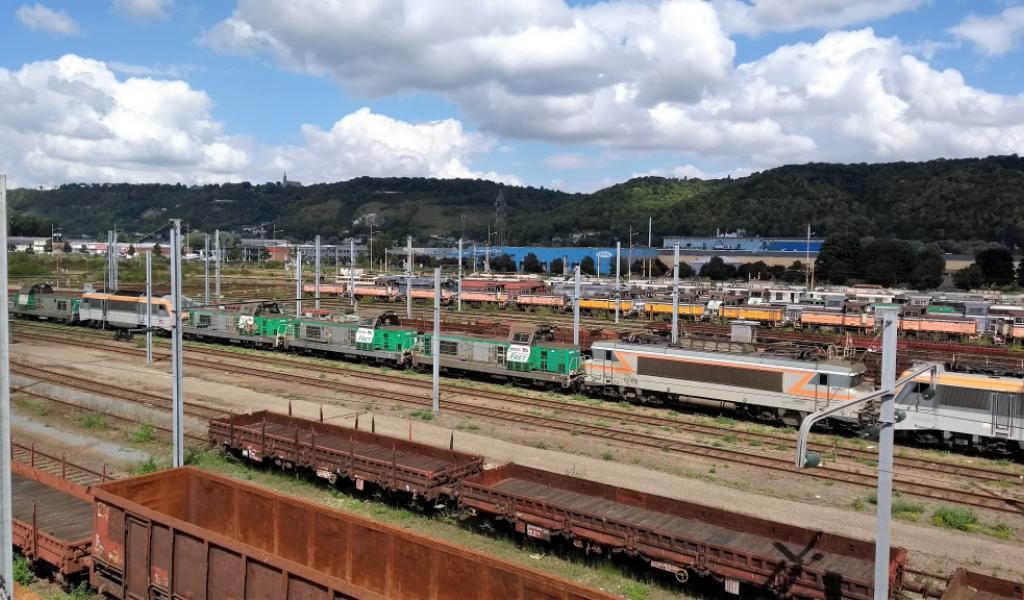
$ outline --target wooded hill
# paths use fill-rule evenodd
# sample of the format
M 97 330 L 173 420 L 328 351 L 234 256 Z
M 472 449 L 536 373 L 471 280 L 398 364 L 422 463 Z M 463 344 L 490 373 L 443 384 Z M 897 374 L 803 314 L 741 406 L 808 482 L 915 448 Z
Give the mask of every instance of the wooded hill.
M 749 235 L 801 237 L 809 222 L 818 237 L 847 231 L 862 237 L 883 237 L 935 243 L 945 251 L 965 252 L 982 242 L 997 242 L 1013 249 L 1024 245 L 1024 159 L 1015 155 L 985 158 L 849 165 L 814 163 L 779 167 L 741 178 L 710 180 L 640 177 L 588 194 L 570 194 L 542 188 L 505 186 L 510 244 L 603 244 L 627 238 L 630 227 L 645 238 L 648 217 L 654 217 L 656 233 L 707 235 L 742 229 Z M 422 244 L 428 234 L 484 240 L 494 227 L 494 201 L 501 187 L 490 181 L 362 177 L 343 182 L 284 188 L 276 184 L 231 184 L 188 187 L 182 185 L 70 184 L 51 190 L 11 190 L 12 234 L 48 234 L 51 221 L 70 234 L 94 236 L 112 226 L 140 232 L 156 229 L 172 216 L 181 218 L 194 229 L 234 229 L 274 222 L 286 237 L 307 239 L 318 233 L 328 240 L 367 232 L 371 214 L 375 228 L 397 239 L 412 233 Z

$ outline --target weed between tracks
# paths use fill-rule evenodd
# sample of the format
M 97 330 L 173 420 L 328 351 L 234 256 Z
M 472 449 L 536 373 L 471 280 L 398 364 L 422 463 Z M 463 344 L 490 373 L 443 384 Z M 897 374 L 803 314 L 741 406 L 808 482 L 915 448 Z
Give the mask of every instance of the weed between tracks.
M 97 597 L 91 591 L 85 581 L 65 592 L 59 585 L 37 577 L 31 567 L 30 563 L 21 554 L 14 554 L 13 578 L 16 583 L 29 589 L 37 594 L 44 600 L 93 600 Z

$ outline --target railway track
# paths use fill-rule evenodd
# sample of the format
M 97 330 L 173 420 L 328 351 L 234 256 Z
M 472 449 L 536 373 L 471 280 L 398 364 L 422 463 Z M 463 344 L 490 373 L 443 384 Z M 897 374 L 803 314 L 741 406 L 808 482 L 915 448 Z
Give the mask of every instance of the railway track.
M 46 394 L 21 388 L 12 390 L 13 393 L 30 397 L 36 400 L 58 405 L 74 410 L 99 414 L 106 418 L 133 425 L 147 425 L 169 436 L 172 435 L 172 429 L 152 422 L 133 418 L 110 411 L 78 403 Z M 204 436 L 192 434 L 186 431 L 182 435 L 188 440 L 205 443 L 208 439 Z M 53 379 L 44 381 L 60 385 L 61 381 Z M 187 410 L 185 414 L 190 414 Z
M 516 405 L 530 409 L 543 408 L 554 411 L 570 411 L 593 418 L 674 429 L 697 435 L 720 436 L 735 436 L 739 441 L 795 450 L 795 441 L 792 436 L 780 433 L 743 431 L 729 426 L 691 421 L 657 415 L 639 414 L 621 409 L 587 405 L 582 403 L 486 390 L 452 383 L 442 383 L 441 390 L 445 393 L 462 395 Z M 432 387 L 430 382 L 394 374 L 374 373 L 346 366 L 313 365 L 308 362 L 285 355 L 263 356 L 252 354 L 241 355 L 235 352 L 189 345 L 186 361 L 196 365 L 191 356 L 196 354 L 263 364 L 275 369 L 284 368 L 301 369 L 390 384 L 398 383 L 426 391 Z M 897 467 L 970 478 L 984 482 L 1023 485 L 1022 476 L 998 469 L 956 464 L 920 458 L 898 456 L 893 459 Z M 839 444 L 813 441 L 808 448 L 839 459 L 873 461 L 878 457 L 876 452 Z M 107 342 L 103 344 L 104 349 L 127 354 L 142 355 L 144 351 Z M 37 335 L 36 340 L 68 344 L 67 340 Z M 85 347 L 95 347 L 90 344 L 73 341 L 72 343 Z
M 444 408 L 461 414 L 519 424 L 528 424 L 544 429 L 591 437 L 643 450 L 654 450 L 682 456 L 695 457 L 801 475 L 817 479 L 843 482 L 866 488 L 875 488 L 876 474 L 832 465 L 816 469 L 796 470 L 790 457 L 779 457 L 732 448 L 722 447 L 633 431 L 621 428 L 587 423 L 555 416 L 544 416 L 490 406 L 482 406 L 473 402 L 449 397 L 444 399 Z M 379 385 L 360 385 L 320 379 L 306 374 L 292 373 L 240 365 L 233 365 L 202 359 L 186 358 L 186 363 L 193 366 L 251 376 L 253 380 L 272 379 L 295 385 L 304 385 L 417 407 L 429 407 L 432 401 L 421 393 L 410 393 L 379 389 Z M 1024 514 L 1024 499 L 1010 495 L 954 489 L 950 483 L 927 483 L 897 476 L 894 488 L 903 494 L 1015 514 Z M 528 399 L 516 398 L 528 404 Z
M 94 380 L 60 371 L 55 371 L 11 360 L 11 373 L 51 383 L 57 385 L 146 406 L 153 408 L 171 410 L 171 399 L 166 396 L 116 386 L 109 383 Z M 190 409 L 194 415 L 204 419 L 218 418 L 225 415 L 227 411 L 215 409 L 189 401 L 184 401 L 185 407 Z
M 26 445 L 11 441 L 12 460 L 22 463 L 73 483 L 87 487 L 123 477 L 122 473 L 107 469 L 106 465 L 99 471 L 68 461 L 65 454 L 58 456 L 37 449 L 35 444 Z

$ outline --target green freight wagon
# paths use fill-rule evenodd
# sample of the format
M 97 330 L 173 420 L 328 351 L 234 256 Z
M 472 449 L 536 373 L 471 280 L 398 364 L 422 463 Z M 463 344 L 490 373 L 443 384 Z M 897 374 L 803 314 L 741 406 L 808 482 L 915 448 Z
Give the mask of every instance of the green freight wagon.
M 308 352 L 319 352 L 332 355 L 404 366 L 408 364 L 418 336 L 415 328 L 402 327 L 398 318 L 392 311 L 375 316 L 367 317 L 359 321 L 344 322 L 310 319 L 299 319 L 296 323 L 294 334 L 288 338 L 286 346 Z
M 242 345 L 277 347 L 282 346 L 286 339 L 293 334 L 296 319 L 282 313 L 278 304 L 273 301 L 255 301 L 249 303 L 226 307 L 204 308 L 192 308 L 188 310 L 183 327 L 183 334 L 190 339 L 205 339 L 229 342 Z
M 528 326 L 514 329 L 505 340 L 459 333 L 443 334 L 440 339 L 440 365 L 443 371 L 484 375 L 494 379 L 527 382 L 553 387 L 571 388 L 580 383 L 583 375 L 579 347 L 553 342 L 550 329 Z M 431 344 L 432 334 L 420 335 L 420 340 L 413 355 L 413 364 L 418 368 L 425 370 L 432 368 Z
M 80 306 L 81 300 L 80 296 L 72 293 L 58 293 L 49 284 L 43 283 L 25 284 L 20 290 L 8 299 L 9 311 L 14 317 L 42 320 L 50 320 L 69 323 L 79 322 Z

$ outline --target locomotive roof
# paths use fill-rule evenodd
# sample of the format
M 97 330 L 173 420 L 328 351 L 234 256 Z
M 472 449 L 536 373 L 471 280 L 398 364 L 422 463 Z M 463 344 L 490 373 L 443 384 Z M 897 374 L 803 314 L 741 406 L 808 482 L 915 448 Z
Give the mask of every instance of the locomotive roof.
M 821 373 L 840 375 L 855 375 L 865 372 L 865 367 L 861 364 L 856 364 L 841 360 L 803 360 L 762 353 L 747 353 L 724 352 L 692 350 L 674 347 L 666 344 L 633 344 L 603 340 L 592 343 L 592 350 L 612 350 L 616 349 L 684 358 L 688 357 L 714 361 L 753 365 L 761 365 L 785 368 L 811 370 Z

